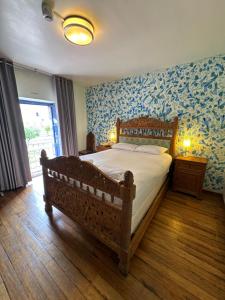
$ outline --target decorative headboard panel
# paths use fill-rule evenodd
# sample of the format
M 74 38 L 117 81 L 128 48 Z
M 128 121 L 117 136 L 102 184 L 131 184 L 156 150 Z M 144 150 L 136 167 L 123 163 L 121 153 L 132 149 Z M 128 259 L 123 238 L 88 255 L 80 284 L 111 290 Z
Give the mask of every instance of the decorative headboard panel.
M 165 147 L 169 149 L 169 153 L 173 156 L 175 155 L 175 147 L 176 137 L 178 126 L 178 117 L 175 117 L 171 122 L 163 121 L 156 119 L 152 118 L 145 116 L 147 117 L 140 117 L 125 121 L 121 121 L 118 117 L 116 125 L 117 129 L 117 142 L 122 142 L 127 143 L 157 145 Z

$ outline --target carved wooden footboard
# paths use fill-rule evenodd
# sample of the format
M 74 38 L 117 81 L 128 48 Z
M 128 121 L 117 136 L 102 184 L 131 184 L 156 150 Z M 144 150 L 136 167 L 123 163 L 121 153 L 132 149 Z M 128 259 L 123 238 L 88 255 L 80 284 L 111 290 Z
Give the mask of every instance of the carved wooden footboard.
M 118 254 L 120 258 L 120 262 L 119 267 L 122 273 L 127 274 L 129 266 L 129 255 L 128 255 L 131 236 L 132 203 L 135 196 L 135 192 L 136 188 L 133 182 L 133 174 L 128 170 L 124 175 L 124 180 L 120 182 L 113 180 L 89 162 L 80 160 L 78 157 L 59 157 L 52 159 L 48 159 L 45 150 L 42 150 L 40 160 L 43 170 L 44 189 L 45 193 L 44 198 L 46 212 L 51 213 L 53 205 L 71 218 Z

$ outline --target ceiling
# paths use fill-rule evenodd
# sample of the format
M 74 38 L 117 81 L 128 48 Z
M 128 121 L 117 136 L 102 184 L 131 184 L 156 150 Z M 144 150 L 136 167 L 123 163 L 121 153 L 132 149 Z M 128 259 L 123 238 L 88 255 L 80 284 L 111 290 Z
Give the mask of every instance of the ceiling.
M 64 38 L 60 19 L 55 18 L 51 24 L 42 18 L 41 7 L 41 0 L 0 0 L 0 54 L 12 59 L 16 63 L 54 74 L 59 74 L 71 77 L 87 85 L 95 84 L 100 82 L 114 80 L 129 75 L 162 69 L 169 66 L 197 60 L 202 58 L 225 53 L 225 0 L 62 0 L 55 0 L 55 10 L 64 17 L 73 14 L 80 14 L 90 19 L 95 24 L 95 40 L 90 46 L 77 46 L 70 43 Z

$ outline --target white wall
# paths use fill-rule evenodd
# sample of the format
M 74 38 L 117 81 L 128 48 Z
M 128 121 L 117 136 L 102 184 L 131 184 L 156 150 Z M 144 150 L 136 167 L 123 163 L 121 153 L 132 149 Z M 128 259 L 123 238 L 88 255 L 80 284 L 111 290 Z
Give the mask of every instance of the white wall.
M 35 99 L 52 101 L 56 102 L 56 98 L 55 91 L 53 84 L 52 77 L 47 75 L 36 72 L 31 70 L 21 69 L 15 69 L 15 73 L 19 97 L 20 97 Z
M 76 82 L 74 82 L 74 97 L 75 101 L 76 119 L 77 132 L 78 146 L 78 150 L 82 150 L 86 149 L 86 145 L 87 125 L 87 121 L 86 104 L 85 91 L 85 87 L 81 85 Z

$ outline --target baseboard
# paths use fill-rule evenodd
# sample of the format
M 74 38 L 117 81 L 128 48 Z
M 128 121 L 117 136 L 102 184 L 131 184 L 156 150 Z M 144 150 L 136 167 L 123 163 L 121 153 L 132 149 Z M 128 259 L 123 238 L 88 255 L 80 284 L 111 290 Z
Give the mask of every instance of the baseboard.
M 221 195 L 223 196 L 223 191 L 217 191 L 205 189 L 202 189 L 203 192 L 206 192 L 214 194 Z

